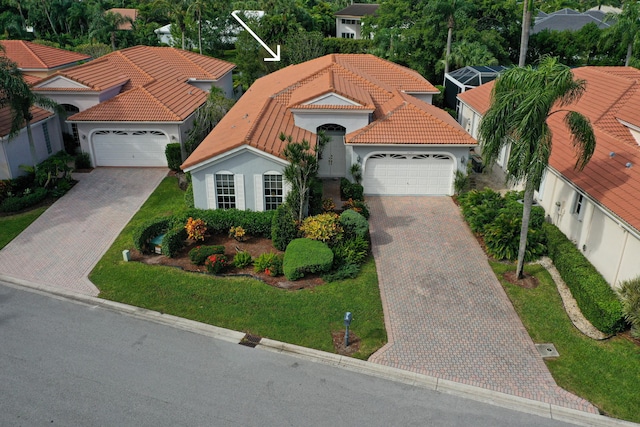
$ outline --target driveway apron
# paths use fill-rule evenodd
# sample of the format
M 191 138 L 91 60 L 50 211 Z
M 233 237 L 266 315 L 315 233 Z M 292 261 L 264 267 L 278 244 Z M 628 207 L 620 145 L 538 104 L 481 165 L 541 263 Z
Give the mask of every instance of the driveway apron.
M 73 174 L 78 183 L 63 197 L 57 201 L 24 231 L 0 251 L 0 276 L 9 280 L 18 279 L 94 296 L 100 292 L 89 280 L 87 276 L 135 213 L 167 174 L 167 169 L 159 168 L 96 168 L 89 174 Z
M 485 254 L 462 218 L 458 208 L 449 197 L 367 197 L 371 213 L 370 225 L 373 254 L 376 262 L 389 342 L 368 359 L 376 363 L 556 405 L 596 413 L 597 409 L 587 401 L 569 393 L 557 386 L 489 265 Z

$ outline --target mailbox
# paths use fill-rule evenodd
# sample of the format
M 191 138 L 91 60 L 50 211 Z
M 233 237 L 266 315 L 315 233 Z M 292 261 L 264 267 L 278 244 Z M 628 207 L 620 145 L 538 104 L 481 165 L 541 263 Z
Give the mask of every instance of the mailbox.
M 352 313 L 350 312 L 346 312 L 344 318 L 344 325 L 347 327 L 349 327 L 352 320 Z

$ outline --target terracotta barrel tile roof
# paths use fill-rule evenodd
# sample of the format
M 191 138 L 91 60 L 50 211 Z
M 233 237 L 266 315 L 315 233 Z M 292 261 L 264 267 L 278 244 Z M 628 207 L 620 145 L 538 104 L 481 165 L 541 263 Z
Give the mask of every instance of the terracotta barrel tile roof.
M 549 165 L 606 208 L 640 232 L 640 149 L 639 143 L 633 136 L 630 130 L 621 120 L 640 129 L 640 70 L 630 67 L 581 67 L 573 70 L 575 77 L 586 80 L 586 91 L 576 103 L 560 108 L 575 110 L 587 116 L 591 122 L 596 136 L 596 149 L 591 160 L 583 171 L 576 171 L 574 167 L 576 159 L 570 135 L 563 121 L 565 114 L 560 112 L 550 116 L 547 122 L 553 134 L 553 146 Z M 481 114 L 485 113 L 489 106 L 492 82 L 458 95 L 459 98 Z M 626 163 L 631 163 L 631 167 L 627 168 Z
M 295 126 L 293 110 L 303 109 L 358 110 L 374 110 L 373 115 L 374 122 L 359 133 L 354 131 L 349 137 L 358 135 L 359 140 L 347 141 L 353 143 L 371 143 L 460 144 L 475 145 L 475 141 L 446 113 L 402 92 L 423 93 L 439 93 L 434 86 L 414 71 L 371 55 L 333 54 L 282 69 L 257 80 L 185 162 L 182 167 L 189 168 L 243 145 L 248 145 L 282 158 L 282 151 L 285 145 L 277 137 L 282 133 L 293 136 L 294 140 L 306 139 L 315 144 L 316 134 Z M 329 93 L 335 93 L 358 104 L 353 106 L 333 105 L 313 105 L 305 104 L 314 99 Z
M 9 134 L 11 129 L 12 115 L 11 109 L 7 105 L 7 107 L 0 108 L 0 137 L 4 138 Z M 35 106 L 30 109 L 30 111 L 33 116 L 31 123 L 32 125 L 42 120 L 52 116 L 54 113 Z M 25 126 L 26 124 L 22 125 Z
M 20 69 L 48 70 L 82 61 L 91 60 L 90 56 L 78 53 L 26 41 L 20 40 L 0 40 L 0 44 L 4 47 L 6 56 L 18 65 Z

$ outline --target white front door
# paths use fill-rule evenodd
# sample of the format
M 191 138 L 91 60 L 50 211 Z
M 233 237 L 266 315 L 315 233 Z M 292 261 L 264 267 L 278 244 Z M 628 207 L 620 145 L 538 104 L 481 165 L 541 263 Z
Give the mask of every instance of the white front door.
M 92 144 L 96 166 L 126 166 L 167 167 L 167 162 L 165 152 L 165 148 L 169 141 L 168 136 L 163 132 L 152 130 L 128 131 L 120 131 L 102 130 L 93 134 L 92 139 Z
M 344 131 L 325 130 L 324 132 L 330 139 L 325 146 L 322 152 L 322 156 L 319 161 L 318 170 L 318 176 L 323 178 L 338 177 L 342 177 L 346 176 L 346 149 L 344 143 Z
M 364 176 L 363 183 L 365 194 L 376 195 L 451 195 L 453 191 L 454 160 L 449 156 L 437 154 L 375 154 L 368 158 L 364 167 Z

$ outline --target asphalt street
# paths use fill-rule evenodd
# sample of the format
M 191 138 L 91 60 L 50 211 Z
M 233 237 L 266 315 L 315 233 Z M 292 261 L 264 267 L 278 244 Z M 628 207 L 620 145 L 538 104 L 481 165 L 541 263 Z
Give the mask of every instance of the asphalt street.
M 104 308 L 6 286 L 0 282 L 0 426 L 37 426 L 46 425 L 84 426 L 432 426 L 561 426 L 570 424 L 481 403 L 456 396 L 394 382 L 281 354 L 250 348 L 133 317 Z

